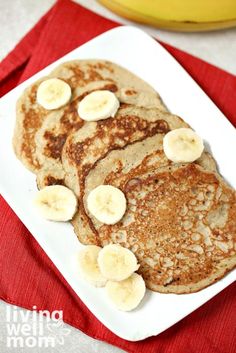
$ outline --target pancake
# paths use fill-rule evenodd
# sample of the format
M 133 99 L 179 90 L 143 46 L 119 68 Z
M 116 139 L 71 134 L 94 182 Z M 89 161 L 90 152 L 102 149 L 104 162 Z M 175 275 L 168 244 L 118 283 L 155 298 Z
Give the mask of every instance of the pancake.
M 35 138 L 36 134 L 42 126 L 43 122 L 47 119 L 57 119 L 58 114 L 61 117 L 66 115 L 70 109 L 74 110 L 73 102 L 81 93 L 86 85 L 94 85 L 97 81 L 98 87 L 108 85 L 114 88 L 118 91 L 122 88 L 120 96 L 128 102 L 135 100 L 141 102 L 141 96 L 136 92 L 142 91 L 150 93 L 151 98 L 146 97 L 146 104 L 156 104 L 160 109 L 165 109 L 158 95 L 152 87 L 142 80 L 127 70 L 111 62 L 100 60 L 77 60 L 64 63 L 54 70 L 50 75 L 39 80 L 26 89 L 18 100 L 16 110 L 16 123 L 14 132 L 13 143 L 14 150 L 16 155 L 28 169 L 36 173 L 41 169 L 43 160 L 40 162 L 38 158 Z M 57 77 L 67 82 L 72 87 L 72 98 L 70 103 L 64 107 L 50 111 L 45 109 L 37 103 L 36 98 L 37 89 L 40 83 L 51 77 Z M 95 89 L 86 86 L 86 90 Z
M 139 272 L 143 277 L 149 289 L 164 293 L 189 293 L 198 291 L 210 285 L 222 277 L 236 265 L 236 192 L 228 186 L 217 173 L 205 170 L 200 166 L 196 164 L 179 165 L 175 164 L 164 166 L 160 164 L 158 169 L 147 168 L 148 160 L 143 167 L 139 166 L 130 170 L 116 173 L 112 171 L 100 178 L 98 182 L 112 185 L 120 188 L 125 194 L 127 201 L 127 209 L 125 215 L 121 221 L 114 225 L 105 225 L 100 223 L 90 214 L 90 221 L 99 238 L 100 245 L 104 246 L 110 243 L 117 243 L 130 249 L 137 257 L 140 264 Z M 102 166 L 97 167 L 97 177 Z M 159 152 L 159 161 L 163 153 Z

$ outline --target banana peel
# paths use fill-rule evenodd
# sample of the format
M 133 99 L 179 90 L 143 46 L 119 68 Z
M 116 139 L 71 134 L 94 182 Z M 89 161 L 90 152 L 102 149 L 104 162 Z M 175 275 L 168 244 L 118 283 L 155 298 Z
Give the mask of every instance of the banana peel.
M 236 0 L 217 0 L 219 1 L 211 0 L 97 0 L 102 4 L 109 9 L 119 15 L 133 21 L 151 25 L 160 28 L 176 31 L 185 31 L 189 32 L 222 29 L 236 26 Z

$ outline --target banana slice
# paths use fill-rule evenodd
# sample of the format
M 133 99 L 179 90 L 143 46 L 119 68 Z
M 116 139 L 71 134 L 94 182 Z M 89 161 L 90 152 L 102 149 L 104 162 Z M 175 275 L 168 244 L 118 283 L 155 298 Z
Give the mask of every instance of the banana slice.
M 71 97 L 71 89 L 69 85 L 65 82 L 62 80 L 56 78 L 52 78 L 44 81 L 39 85 L 37 92 L 37 102 L 47 110 L 51 110 L 56 109 L 68 103 Z
M 136 273 L 133 273 L 130 277 L 120 282 L 108 281 L 105 288 L 109 298 L 112 302 L 119 310 L 126 311 L 130 311 L 136 308 L 139 304 L 143 298 L 146 290 L 145 283 L 142 277 Z
M 103 248 L 100 252 L 98 256 L 98 263 L 100 270 L 104 277 L 110 280 L 115 281 L 121 281 L 127 278 L 140 267 L 137 263 L 137 260 L 134 254 L 130 250 L 123 247 L 117 244 L 109 244 Z
M 34 204 L 40 213 L 43 217 L 49 220 L 56 221 L 67 221 L 71 219 L 75 213 L 77 208 L 77 199 L 73 192 L 65 186 L 57 185 L 51 185 L 53 186 L 48 186 L 39 191 L 36 195 L 34 199 Z
M 126 210 L 126 199 L 122 191 L 119 189 L 110 185 L 100 185 L 91 191 L 88 196 L 87 201 L 87 206 L 89 211 L 96 219 L 105 224 L 114 224 L 118 222 L 123 216 Z
M 88 121 L 97 121 L 102 119 L 106 119 L 110 117 L 114 117 L 119 107 L 120 103 L 115 94 L 110 91 L 106 90 L 98 90 L 89 94 L 82 99 L 78 106 L 78 113 L 81 119 Z
M 177 163 L 182 162 L 192 162 L 198 159 L 201 155 L 203 151 L 204 147 L 202 139 L 190 128 L 180 128 L 171 131 L 167 133 L 164 137 L 163 142 L 163 148 L 166 155 L 168 159 L 172 161 Z
M 101 247 L 93 245 L 89 245 L 79 252 L 78 257 L 78 262 L 80 271 L 84 279 L 86 280 L 93 285 L 97 287 L 102 287 L 106 285 L 107 279 L 102 275 L 97 262 L 99 252 L 101 251 Z

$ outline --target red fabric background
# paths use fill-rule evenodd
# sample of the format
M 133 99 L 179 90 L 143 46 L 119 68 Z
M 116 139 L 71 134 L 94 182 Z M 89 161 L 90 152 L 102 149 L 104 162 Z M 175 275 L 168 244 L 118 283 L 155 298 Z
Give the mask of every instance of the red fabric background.
M 90 336 L 118 346 L 129 352 L 152 353 L 183 353 L 187 352 L 208 353 L 218 352 L 227 353 L 235 352 L 235 339 L 236 328 L 235 321 L 236 307 L 235 292 L 236 286 L 233 284 L 186 318 L 156 337 L 149 338 L 140 342 L 129 342 L 121 339 L 112 333 L 97 320 L 76 295 L 32 236 L 4 200 L 0 197 L 0 298 L 9 303 L 30 309 L 35 305 L 38 309 L 63 310 L 64 316 L 64 321 L 78 328 Z M 0 64 L 0 95 L 4 94 L 18 84 L 55 60 L 94 37 L 118 25 L 118 24 L 101 17 L 68 0 L 60 0 L 54 6 L 22 40 L 16 47 Z M 232 123 L 236 124 L 236 77 L 230 74 L 166 44 L 161 44 L 176 58 L 219 107 Z

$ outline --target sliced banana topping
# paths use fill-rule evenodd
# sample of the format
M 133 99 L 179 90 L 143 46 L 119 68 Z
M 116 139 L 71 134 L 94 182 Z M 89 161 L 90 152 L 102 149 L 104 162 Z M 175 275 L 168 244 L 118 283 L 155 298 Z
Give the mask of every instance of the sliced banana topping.
M 203 151 L 204 147 L 202 139 L 190 128 L 180 128 L 171 131 L 167 133 L 164 137 L 163 141 L 163 145 L 164 151 L 168 159 L 172 161 L 177 163 L 182 162 L 192 162 L 198 159 L 201 155 Z
M 97 260 L 98 259 L 98 255 L 101 250 L 101 248 L 97 246 L 93 245 L 88 245 L 78 253 L 78 261 L 80 272 L 85 280 L 86 280 L 93 285 L 97 287 L 102 287 L 106 285 L 107 280 L 102 274 L 99 268 Z
M 130 277 L 120 282 L 108 281 L 105 288 L 108 296 L 111 301 L 117 309 L 124 311 L 130 311 L 136 308 L 139 304 L 143 298 L 146 290 L 145 283 L 142 277 L 136 273 L 133 273 Z
M 37 92 L 37 102 L 47 110 L 51 110 L 56 109 L 68 103 L 71 97 L 71 89 L 69 85 L 64 81 L 60 79 L 55 78 L 51 78 L 44 81 L 39 85 Z
M 98 258 L 98 263 L 100 270 L 104 277 L 110 280 L 115 281 L 121 281 L 127 278 L 140 267 L 137 263 L 137 260 L 134 254 L 129 250 L 117 244 L 109 244 L 102 249 L 99 253 Z
M 37 193 L 34 199 L 34 204 L 42 216 L 43 217 L 49 220 L 56 221 L 67 221 L 71 219 L 74 215 L 76 211 L 77 207 L 77 198 L 71 190 L 64 186 L 58 185 L 51 185 L 53 186 L 48 186 L 37 192 Z
M 129 250 L 117 244 L 110 244 L 103 248 L 93 245 L 88 245 L 81 250 L 77 256 L 77 262 L 79 266 L 80 272 L 84 279 L 96 287 L 101 287 L 105 286 L 105 288 L 109 298 L 118 309 L 124 311 L 128 311 L 132 310 L 138 306 L 144 296 L 146 288 L 145 283 L 141 275 L 134 273 L 139 267 L 135 255 Z
M 117 188 L 110 185 L 100 185 L 91 191 L 88 196 L 87 201 L 87 206 L 89 211 L 96 219 L 105 224 L 114 224 L 118 222 L 123 216 L 126 210 L 126 200 L 125 196 L 121 190 Z
M 114 117 L 119 107 L 120 103 L 115 94 L 110 91 L 106 90 L 98 90 L 89 94 L 82 99 L 78 106 L 78 113 L 81 119 L 88 121 L 97 121 L 102 119 L 106 119 L 110 117 Z

